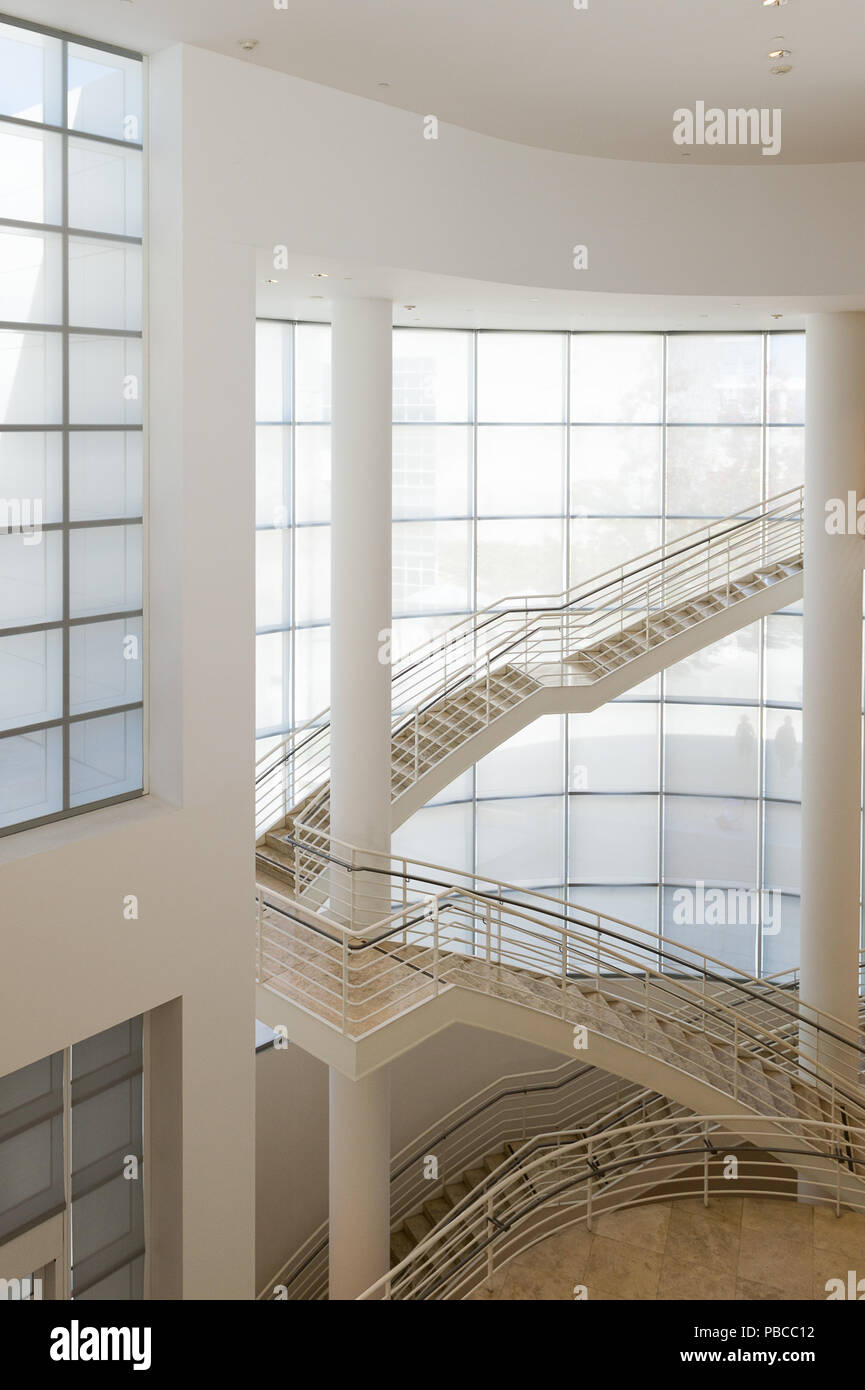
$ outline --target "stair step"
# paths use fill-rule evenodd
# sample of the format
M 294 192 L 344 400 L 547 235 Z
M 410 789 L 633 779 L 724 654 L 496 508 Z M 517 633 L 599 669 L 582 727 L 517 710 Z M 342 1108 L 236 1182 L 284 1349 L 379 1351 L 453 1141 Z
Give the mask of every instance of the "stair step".
M 414 1248 L 416 1242 L 409 1237 L 402 1228 L 392 1232 L 390 1238 L 390 1247 L 392 1264 L 396 1265 L 408 1256 Z
M 409 1216 L 403 1221 L 403 1227 L 408 1233 L 416 1244 L 420 1243 L 432 1229 L 433 1223 L 424 1213 L 420 1212 Z
M 433 1226 L 446 1217 L 452 1209 L 452 1204 L 443 1197 L 438 1197 L 430 1200 L 423 1204 L 423 1212 Z

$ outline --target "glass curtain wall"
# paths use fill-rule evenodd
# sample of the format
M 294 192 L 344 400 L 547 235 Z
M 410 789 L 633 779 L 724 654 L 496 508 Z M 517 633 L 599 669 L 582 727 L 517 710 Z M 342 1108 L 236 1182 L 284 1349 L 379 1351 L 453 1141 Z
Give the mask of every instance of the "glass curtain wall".
M 13 22 L 0 25 L 0 834 L 142 792 L 142 63 L 140 57 Z
M 655 334 L 532 333 L 399 329 L 394 331 L 393 524 L 394 648 L 398 656 L 474 609 L 520 593 L 551 594 L 802 480 L 805 338 L 799 333 Z M 743 629 L 589 715 L 541 719 L 479 763 L 397 831 L 393 843 L 401 852 L 552 892 L 691 943 L 748 970 L 772 973 L 798 961 L 798 868 L 801 717 L 801 605 Z M 258 732 L 266 736 L 288 728 L 311 687 L 318 702 L 305 701 L 305 718 L 327 704 L 327 615 L 294 627 L 293 641 L 303 632 L 303 653 L 260 657 L 259 693 L 274 692 Z M 700 887 L 761 892 L 744 920 L 691 924 L 677 913 L 677 890 L 687 888 L 699 913 Z M 279 335 L 283 360 L 293 337 L 298 361 L 300 325 L 262 326 Z M 260 337 L 260 380 L 274 372 L 273 343 Z M 293 560 L 298 584 L 305 565 L 317 562 L 309 545 Z M 327 575 L 307 573 L 301 582 L 322 594 Z M 277 582 L 273 565 L 265 582 L 271 593 Z M 288 523 L 279 550 L 293 545 Z M 279 640 L 292 641 L 291 622 Z

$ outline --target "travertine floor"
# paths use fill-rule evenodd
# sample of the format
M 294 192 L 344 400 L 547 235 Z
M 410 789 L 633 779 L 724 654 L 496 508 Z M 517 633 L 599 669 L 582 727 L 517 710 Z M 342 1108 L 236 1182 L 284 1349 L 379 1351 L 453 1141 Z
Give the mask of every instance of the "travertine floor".
M 845 1212 L 837 1218 L 832 1211 L 776 1198 L 712 1198 L 707 1209 L 698 1198 L 633 1208 L 597 1218 L 591 1234 L 581 1224 L 549 1238 L 514 1260 L 495 1276 L 493 1290 L 480 1289 L 470 1297 L 481 1300 L 523 1301 L 574 1300 L 576 1286 L 584 1286 L 589 1300 L 826 1300 L 826 1280 L 840 1278 L 847 1284 L 848 1271 L 857 1270 L 857 1278 L 865 1278 L 865 1216 Z

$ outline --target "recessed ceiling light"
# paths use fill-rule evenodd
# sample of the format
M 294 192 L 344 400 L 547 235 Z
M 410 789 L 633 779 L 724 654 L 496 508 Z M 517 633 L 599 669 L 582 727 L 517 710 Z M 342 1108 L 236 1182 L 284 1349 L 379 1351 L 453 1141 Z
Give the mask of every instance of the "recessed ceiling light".
M 323 300 L 324 296 L 320 295 L 313 295 L 308 297 L 312 300 Z
M 313 278 L 328 278 L 328 273 L 324 272 L 313 272 L 312 275 Z
M 258 45 L 259 41 L 254 39 L 245 39 L 238 42 L 242 50 L 250 52 L 254 50 Z
M 267 278 L 263 283 L 273 285 L 278 283 L 277 279 L 272 278 Z
M 775 320 L 783 318 L 783 314 L 779 313 L 774 313 L 770 315 Z
M 770 72 L 773 75 L 786 75 L 792 71 L 792 65 L 788 64 L 779 64 L 771 67 Z
M 404 309 L 408 311 L 413 311 L 417 306 L 413 304 L 404 304 Z
M 787 0 L 762 0 L 764 7 L 777 6 L 786 5 Z
M 781 47 L 770 49 L 767 56 L 773 59 L 777 59 L 789 57 L 791 53 L 791 50 Z
M 389 88 L 391 84 L 388 82 L 380 82 L 377 84 L 379 88 Z

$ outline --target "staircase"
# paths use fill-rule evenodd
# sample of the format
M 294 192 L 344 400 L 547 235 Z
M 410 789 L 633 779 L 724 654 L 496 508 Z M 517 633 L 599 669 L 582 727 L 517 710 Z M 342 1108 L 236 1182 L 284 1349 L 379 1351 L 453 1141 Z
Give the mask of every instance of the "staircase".
M 767 502 L 699 529 L 557 596 L 509 598 L 470 617 L 394 665 L 392 681 L 392 799 L 394 828 L 479 758 L 543 713 L 591 710 L 685 656 L 799 597 L 802 590 L 802 488 L 796 488 Z M 294 898 L 320 907 L 314 887 L 319 869 L 314 852 L 330 848 L 330 717 L 325 710 L 262 757 L 256 767 L 257 869 L 263 881 L 289 888 Z M 303 860 L 297 846 L 314 853 Z

